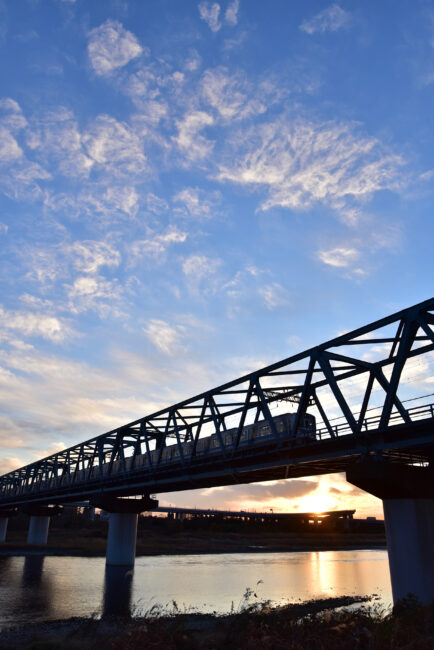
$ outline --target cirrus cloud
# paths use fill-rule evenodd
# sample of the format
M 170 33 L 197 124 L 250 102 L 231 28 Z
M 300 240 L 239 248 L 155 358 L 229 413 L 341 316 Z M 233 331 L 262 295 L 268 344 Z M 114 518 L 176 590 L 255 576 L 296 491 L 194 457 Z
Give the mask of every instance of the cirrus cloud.
M 340 7 L 340 6 L 335 3 L 317 14 L 309 20 L 305 20 L 300 26 L 299 29 L 311 35 L 317 32 L 322 33 L 329 31 L 334 32 L 344 28 L 348 27 L 351 21 L 351 14 Z
M 125 29 L 120 22 L 108 19 L 105 23 L 94 29 L 89 33 L 88 52 L 90 62 L 97 75 L 102 76 L 111 74 L 113 71 L 122 67 L 141 54 L 143 50 L 136 37 L 133 33 Z

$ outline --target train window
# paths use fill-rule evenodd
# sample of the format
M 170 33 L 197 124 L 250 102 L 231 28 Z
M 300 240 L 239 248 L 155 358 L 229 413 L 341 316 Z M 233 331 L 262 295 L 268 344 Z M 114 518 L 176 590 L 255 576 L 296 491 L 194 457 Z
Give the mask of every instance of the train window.
M 232 439 L 232 434 L 226 434 L 225 439 L 225 444 L 228 445 L 232 444 L 233 440 Z
M 260 427 L 259 428 L 259 435 L 260 437 L 270 435 L 271 431 L 271 427 L 268 425 L 264 425 Z
M 277 424 L 277 431 L 281 433 L 282 432 L 284 431 L 284 423 L 282 421 L 278 421 Z
M 214 437 L 212 441 L 212 445 L 215 449 L 216 448 L 220 446 L 220 443 L 218 437 Z

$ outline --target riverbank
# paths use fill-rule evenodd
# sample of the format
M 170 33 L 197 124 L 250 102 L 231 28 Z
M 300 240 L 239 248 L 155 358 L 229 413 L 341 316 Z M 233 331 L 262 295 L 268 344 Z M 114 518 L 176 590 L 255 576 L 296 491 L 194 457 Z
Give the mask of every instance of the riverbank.
M 266 533 L 235 533 L 202 531 L 192 532 L 180 531 L 168 535 L 148 530 L 145 535 L 138 535 L 136 555 L 141 556 L 216 553 L 283 552 L 306 551 L 330 551 L 386 548 L 385 536 L 381 534 L 371 534 L 332 532 L 298 533 L 288 532 Z M 29 555 L 38 554 L 63 556 L 68 555 L 86 557 L 105 557 L 106 547 L 106 532 L 89 529 L 54 529 L 50 533 L 47 547 L 29 547 L 26 543 L 26 531 L 11 531 L 8 535 L 7 542 L 0 547 L 0 555 Z
M 249 605 L 248 598 L 241 610 L 224 616 L 184 613 L 179 613 L 175 604 L 172 612 L 150 612 L 147 616 L 130 619 L 109 618 L 101 619 L 74 619 L 31 625 L 24 628 L 13 628 L 0 632 L 0 648 L 28 650 L 37 648 L 71 650 L 91 650 L 102 647 L 109 650 L 132 650 L 137 648 L 202 650 L 216 648 L 248 650 L 265 649 L 281 650 L 326 649 L 346 650 L 353 648 L 375 650 L 412 648 L 412 650 L 434 648 L 434 607 L 423 607 L 410 600 L 397 607 L 393 613 L 381 611 L 368 597 L 343 597 L 316 600 L 273 608 L 266 603 Z M 368 605 L 354 608 L 354 603 Z

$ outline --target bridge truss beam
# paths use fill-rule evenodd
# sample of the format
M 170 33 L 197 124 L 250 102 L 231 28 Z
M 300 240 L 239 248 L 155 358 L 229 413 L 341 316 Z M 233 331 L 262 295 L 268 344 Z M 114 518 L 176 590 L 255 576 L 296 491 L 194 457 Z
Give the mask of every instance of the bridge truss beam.
M 230 474 L 241 454 L 241 435 L 246 424 L 266 420 L 271 428 L 275 452 L 285 458 L 290 454 L 297 456 L 297 435 L 307 410 L 315 415 L 317 424 L 316 440 L 309 441 L 309 446 L 351 438 L 350 449 L 369 449 L 370 435 L 383 436 L 396 426 L 404 426 L 409 433 L 422 417 L 434 417 L 433 413 L 421 417 L 420 411 L 405 408 L 403 403 L 408 394 L 408 373 L 418 359 L 430 364 L 434 346 L 434 300 L 433 298 L 305 351 L 114 429 L 0 477 L 0 507 L 30 500 L 50 501 L 66 486 L 74 498 L 95 492 L 97 484 L 102 492 L 114 475 L 128 477 L 138 469 L 137 462 L 145 457 L 146 463 L 140 470 L 144 485 L 157 484 L 163 464 L 164 449 L 169 443 L 178 447 L 180 471 L 189 476 L 198 461 L 198 444 L 201 437 L 216 434 L 220 453 L 218 464 L 223 473 Z M 288 450 L 288 442 L 283 440 L 270 411 L 289 402 L 295 410 L 292 427 L 292 447 Z M 374 399 L 381 402 L 374 416 L 366 417 Z M 235 432 L 230 446 L 225 443 L 224 436 L 228 429 Z M 336 454 L 336 466 L 340 467 L 341 454 Z M 408 448 L 415 445 L 408 432 Z M 192 445 L 187 456 L 185 443 Z M 326 457 L 318 450 L 317 459 Z

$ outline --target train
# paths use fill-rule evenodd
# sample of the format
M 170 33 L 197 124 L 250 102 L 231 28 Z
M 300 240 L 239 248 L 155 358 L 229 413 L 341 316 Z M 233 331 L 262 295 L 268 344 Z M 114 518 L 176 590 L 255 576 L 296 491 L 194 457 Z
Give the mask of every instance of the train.
M 146 466 L 157 464 L 161 452 L 160 465 L 174 464 L 180 461 L 180 449 L 177 443 L 150 451 L 150 464 L 148 460 L 148 453 L 126 457 L 124 461 L 120 460 L 113 461 L 110 476 L 113 476 L 124 471 L 138 470 Z M 272 417 L 276 429 L 280 437 L 287 441 L 293 440 L 302 443 L 316 440 L 316 421 L 314 416 L 308 413 L 302 415 L 296 435 L 292 435 L 292 426 L 296 413 L 286 413 Z M 262 420 L 244 426 L 239 441 L 239 448 L 249 449 L 265 445 L 274 439 L 272 428 L 268 420 Z M 197 440 L 195 457 L 207 458 L 221 453 L 221 444 L 219 435 L 216 433 L 210 436 L 205 436 Z M 100 469 L 98 465 L 92 468 L 78 470 L 72 475 L 65 475 L 58 479 L 58 484 L 70 483 L 71 479 L 76 483 L 100 479 Z M 234 428 L 227 430 L 221 431 L 221 438 L 225 448 L 229 449 L 233 445 L 238 429 Z M 193 451 L 193 442 L 189 441 L 181 444 L 182 452 L 184 459 L 191 458 Z M 110 462 L 102 463 L 102 473 L 104 477 L 109 475 Z M 47 486 L 52 481 L 44 481 L 33 486 L 37 490 Z

